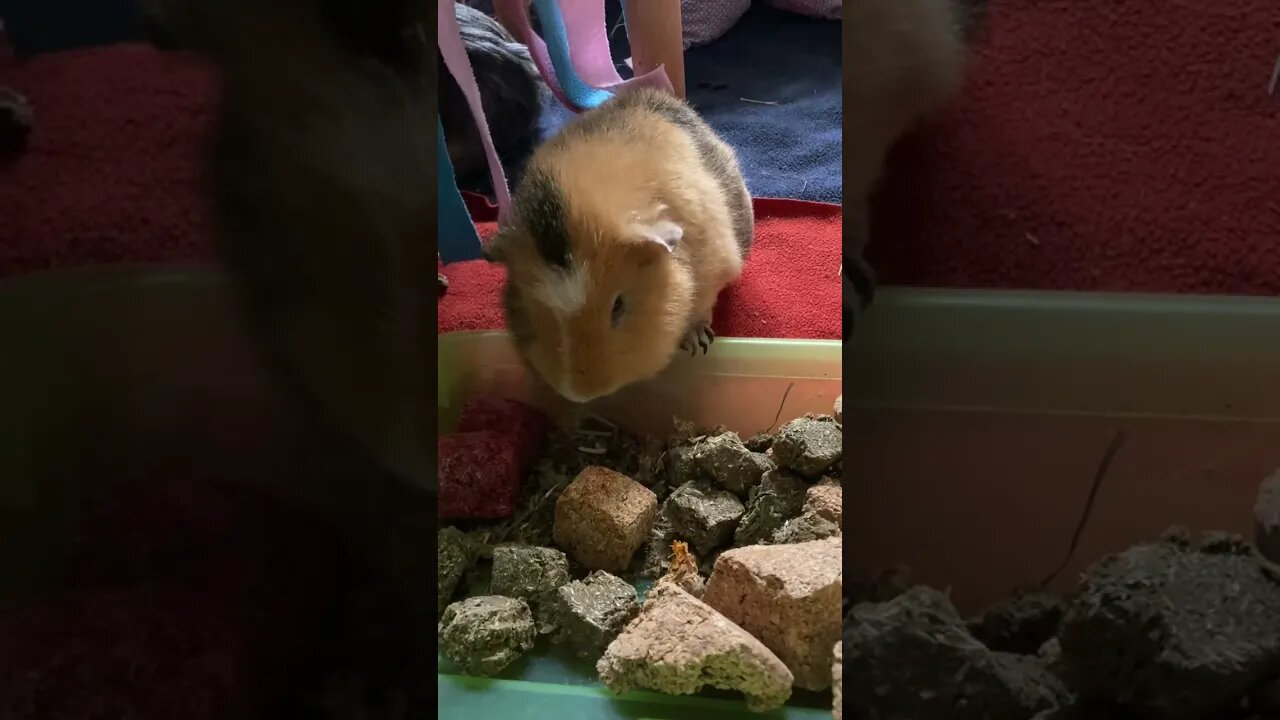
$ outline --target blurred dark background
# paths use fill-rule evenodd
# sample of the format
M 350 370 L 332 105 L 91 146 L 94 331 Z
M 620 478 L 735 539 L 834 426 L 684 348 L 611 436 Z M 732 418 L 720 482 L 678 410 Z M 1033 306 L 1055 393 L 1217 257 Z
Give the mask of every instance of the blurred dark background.
M 0 0 L 0 16 L 16 58 L 23 59 L 36 54 L 120 42 L 146 40 L 148 31 L 136 0 Z

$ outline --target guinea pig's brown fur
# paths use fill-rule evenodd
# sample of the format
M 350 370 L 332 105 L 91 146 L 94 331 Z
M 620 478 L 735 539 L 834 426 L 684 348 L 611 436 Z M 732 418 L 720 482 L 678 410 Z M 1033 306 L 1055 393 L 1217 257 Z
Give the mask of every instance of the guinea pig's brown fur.
M 845 4 L 843 11 L 844 53 L 843 64 L 844 106 L 845 195 L 854 203 L 854 236 L 858 236 L 865 198 L 875 189 L 889 149 L 923 117 L 939 109 L 960 91 L 965 75 L 970 42 L 985 16 L 985 0 L 864 0 Z
M 889 150 L 924 117 L 938 110 L 959 92 L 964 80 L 970 44 L 986 19 L 986 0 L 860 0 L 843 6 L 844 156 L 845 160 L 844 189 L 847 227 L 842 248 L 843 338 L 849 338 L 855 314 L 872 302 L 876 278 L 862 256 L 869 241 L 869 200 L 878 184 Z
M 853 159 L 852 175 L 846 178 L 846 188 L 862 194 L 872 189 L 888 149 L 921 118 L 934 111 L 958 93 L 964 78 L 968 53 L 968 36 L 975 11 L 973 4 L 956 0 L 864 0 L 844 7 L 845 50 L 843 79 L 845 88 L 845 153 Z
M 751 241 L 754 220 L 749 197 L 734 154 L 686 104 L 665 92 L 632 89 L 575 119 L 561 133 L 536 150 L 514 192 L 512 210 L 489 249 L 490 257 L 505 264 L 509 273 L 504 295 L 509 325 L 522 356 L 549 385 L 566 398 L 580 403 L 613 393 L 625 385 L 654 376 L 666 367 L 682 344 L 707 336 L 718 292 L 738 278 Z

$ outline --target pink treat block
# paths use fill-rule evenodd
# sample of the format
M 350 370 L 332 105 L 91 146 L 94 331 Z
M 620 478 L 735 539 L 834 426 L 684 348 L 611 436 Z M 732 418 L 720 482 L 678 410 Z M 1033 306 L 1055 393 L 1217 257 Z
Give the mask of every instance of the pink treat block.
M 462 410 L 457 429 L 461 433 L 490 431 L 511 438 L 517 449 L 522 470 L 527 470 L 529 463 L 536 457 L 550 428 L 550 422 L 544 414 L 532 406 L 516 400 L 490 395 L 481 395 L 467 401 Z
M 438 514 L 439 519 L 495 519 L 509 517 L 514 512 L 522 471 L 518 445 L 511 436 L 491 431 L 448 434 L 438 437 L 438 481 L 439 485 Z

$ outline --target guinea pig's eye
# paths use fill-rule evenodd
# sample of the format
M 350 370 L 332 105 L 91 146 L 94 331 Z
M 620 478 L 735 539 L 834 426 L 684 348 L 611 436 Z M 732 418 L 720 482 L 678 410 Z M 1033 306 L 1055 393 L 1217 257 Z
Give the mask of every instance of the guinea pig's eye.
M 625 303 L 623 297 L 619 294 L 614 300 L 611 313 L 611 324 L 616 328 L 625 311 Z

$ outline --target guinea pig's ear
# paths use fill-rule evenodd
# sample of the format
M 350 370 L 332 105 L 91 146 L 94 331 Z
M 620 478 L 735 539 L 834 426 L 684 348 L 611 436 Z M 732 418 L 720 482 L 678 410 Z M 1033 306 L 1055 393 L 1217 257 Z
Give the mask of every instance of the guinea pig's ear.
M 648 243 L 655 243 L 662 246 L 669 252 L 673 252 L 683 235 L 683 230 L 680 225 L 670 220 L 664 219 L 638 227 L 640 239 Z

